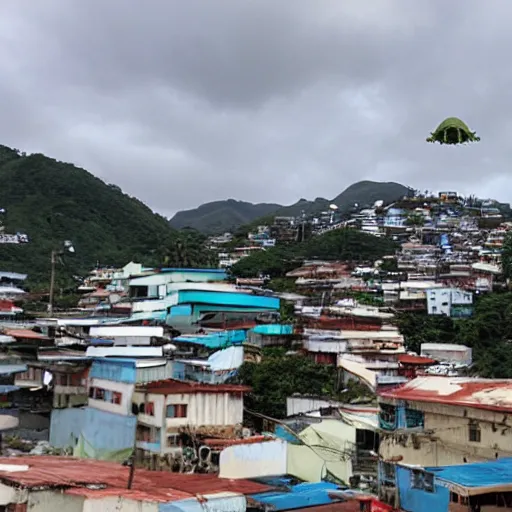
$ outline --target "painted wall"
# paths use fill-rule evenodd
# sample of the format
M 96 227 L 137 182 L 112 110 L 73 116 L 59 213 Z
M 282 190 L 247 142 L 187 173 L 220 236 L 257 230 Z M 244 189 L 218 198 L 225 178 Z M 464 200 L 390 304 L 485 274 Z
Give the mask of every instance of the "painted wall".
M 408 407 L 424 410 L 424 430 L 436 432 L 436 440 L 424 435 L 406 434 L 405 442 L 398 442 L 398 435 L 391 433 L 382 435 L 379 451 L 381 456 L 385 459 L 402 455 L 404 464 L 427 466 L 437 466 L 459 464 L 466 462 L 475 462 L 494 459 L 498 457 L 512 457 L 512 432 L 508 429 L 499 426 L 503 420 L 504 413 L 495 413 L 483 410 L 431 403 L 418 403 L 409 402 Z M 477 421 L 481 431 L 481 442 L 469 442 L 469 420 Z
M 278 298 L 258 296 L 240 293 L 193 291 L 180 291 L 178 294 L 178 299 L 177 303 L 182 304 L 206 304 L 232 306 L 261 308 L 265 308 L 271 310 L 278 310 L 280 306 L 280 301 Z
M 117 451 L 132 448 L 134 444 L 134 440 L 136 421 L 136 416 L 125 416 L 102 411 L 94 408 L 87 407 L 85 410 L 85 418 L 81 433 L 86 443 L 91 446 L 93 450 L 100 450 Z
M 136 378 L 136 370 L 134 361 L 108 360 L 95 360 L 91 366 L 89 378 L 95 378 L 128 383 L 134 383 Z
M 220 477 L 237 479 L 242 478 L 255 478 L 265 476 L 283 475 L 287 473 L 287 443 L 281 440 L 267 442 L 232 446 L 225 448 L 220 454 Z
M 287 397 L 287 416 L 291 416 L 299 414 L 308 412 L 315 411 L 321 408 L 334 407 L 338 407 L 342 405 L 342 402 L 333 401 L 329 401 L 312 397 L 304 397 L 296 396 L 298 397 L 291 396 L 293 397 Z
M 126 415 L 131 414 L 131 407 L 133 394 L 135 385 L 122 382 L 101 379 L 99 378 L 92 378 L 90 381 L 90 387 L 97 387 L 114 392 L 120 392 L 122 395 L 121 404 L 116 404 L 103 400 L 89 398 L 88 403 L 89 407 L 116 414 Z
M 435 492 L 429 492 L 411 487 L 411 469 L 400 466 L 396 466 L 396 477 L 401 509 L 406 512 L 439 512 L 448 511 L 448 507 L 450 499 L 450 493 L 448 489 L 440 486 L 435 485 Z
M 67 408 L 65 409 L 53 409 L 51 414 L 50 431 L 50 437 L 49 441 L 51 446 L 57 448 L 63 448 L 74 447 L 80 435 L 85 419 L 85 408 Z
M 252 331 L 258 334 L 267 335 L 289 335 L 293 333 L 293 325 L 285 324 L 261 324 L 263 325 L 258 325 L 253 328 Z

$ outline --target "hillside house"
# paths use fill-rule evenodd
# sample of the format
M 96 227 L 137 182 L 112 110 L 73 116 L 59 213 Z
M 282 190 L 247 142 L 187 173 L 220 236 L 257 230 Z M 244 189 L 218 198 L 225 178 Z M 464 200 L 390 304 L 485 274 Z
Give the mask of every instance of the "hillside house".
M 235 432 L 240 429 L 243 421 L 243 394 L 250 389 L 244 386 L 221 384 L 213 385 L 168 379 L 164 381 L 154 382 L 138 387 L 133 396 L 133 412 L 137 414 L 137 449 L 144 452 L 141 456 L 156 454 L 162 455 L 180 452 L 183 446 L 182 432 L 207 433 L 212 437 L 233 437 Z
M 506 458 L 479 463 L 474 463 L 443 467 L 418 467 L 387 463 L 382 460 L 379 464 L 379 482 L 380 498 L 400 510 L 409 511 L 421 511 L 452 512 L 473 511 L 488 512 L 512 509 L 512 459 Z
M 424 466 L 445 466 L 493 459 L 512 455 L 512 431 L 510 427 L 512 408 L 512 380 L 499 380 L 449 377 L 427 376 L 414 379 L 401 387 L 379 393 L 380 413 L 379 419 L 381 431 L 380 456 L 385 460 L 401 457 L 402 463 Z
M 94 360 L 90 368 L 88 382 L 88 398 L 87 407 L 81 408 L 54 409 L 51 415 L 50 442 L 52 446 L 64 448 L 73 448 L 76 456 L 123 461 L 133 449 L 137 417 L 132 410 L 132 399 L 136 384 L 141 384 L 155 380 L 164 379 L 179 374 L 179 369 L 183 365 L 162 359 L 151 359 L 106 358 Z

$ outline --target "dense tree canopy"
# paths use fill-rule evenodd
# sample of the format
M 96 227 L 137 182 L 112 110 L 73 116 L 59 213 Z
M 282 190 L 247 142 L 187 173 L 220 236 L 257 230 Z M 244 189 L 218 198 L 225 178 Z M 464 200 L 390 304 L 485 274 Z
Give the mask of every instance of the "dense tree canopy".
M 440 342 L 464 344 L 472 348 L 474 364 L 473 372 L 482 377 L 493 378 L 512 378 L 512 352 L 509 347 L 512 339 L 512 293 L 506 293 L 494 293 L 482 296 L 477 299 L 473 317 L 468 319 L 451 319 L 447 317 L 429 316 L 425 314 L 411 313 L 399 315 L 397 319 L 397 323 L 405 338 L 407 349 L 419 352 L 421 343 Z
M 318 236 L 314 236 L 305 243 L 295 243 L 287 245 L 280 245 L 263 251 L 259 251 L 248 257 L 241 259 L 232 269 L 233 275 L 239 277 L 251 277 L 260 274 L 268 274 L 271 278 L 281 277 L 287 272 L 300 264 L 304 259 L 337 260 L 372 261 L 395 252 L 397 247 L 395 243 L 385 238 L 379 238 L 351 229 L 338 229 Z
M 180 255 L 197 264 L 206 264 L 210 255 L 197 250 L 202 245 L 199 239 L 172 229 L 166 219 L 154 213 L 140 201 L 123 193 L 117 186 L 106 184 L 86 171 L 70 164 L 57 161 L 40 154 L 27 155 L 0 145 L 0 208 L 7 210 L 4 215 L 5 231 L 9 233 L 23 232 L 28 235 L 30 243 L 20 245 L 0 245 L 0 270 L 27 272 L 32 285 L 48 286 L 51 251 L 61 247 L 64 240 L 71 240 L 75 246 L 76 252 L 63 258 L 63 266 L 59 268 L 58 280 L 74 274 L 82 275 L 98 262 L 103 265 L 122 265 L 132 260 L 141 262 L 147 265 L 157 265 L 167 245 L 172 253 L 178 241 L 184 239 Z M 169 262 L 177 266 L 184 266 L 173 255 Z M 193 258 L 186 256 L 188 251 L 197 254 Z

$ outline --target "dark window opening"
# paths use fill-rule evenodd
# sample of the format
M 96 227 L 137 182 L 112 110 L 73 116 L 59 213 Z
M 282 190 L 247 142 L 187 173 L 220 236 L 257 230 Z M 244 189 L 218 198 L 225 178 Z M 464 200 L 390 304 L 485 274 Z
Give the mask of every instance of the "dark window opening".
M 477 422 L 474 421 L 470 421 L 468 429 L 469 439 L 470 442 L 477 442 L 477 443 L 481 442 L 481 430 Z

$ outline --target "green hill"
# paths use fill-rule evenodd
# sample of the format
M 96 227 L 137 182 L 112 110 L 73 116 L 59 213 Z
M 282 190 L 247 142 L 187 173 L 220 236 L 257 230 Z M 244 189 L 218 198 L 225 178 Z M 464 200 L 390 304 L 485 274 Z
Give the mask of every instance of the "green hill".
M 412 189 L 398 183 L 388 182 L 361 181 L 350 186 L 333 199 L 317 198 L 312 201 L 302 198 L 294 204 L 287 206 L 266 203 L 254 204 L 231 199 L 203 204 L 197 208 L 179 212 L 170 220 L 171 226 L 177 228 L 190 227 L 206 234 L 218 234 L 230 231 L 235 231 L 242 226 L 253 223 L 262 217 L 275 216 L 299 216 L 303 212 L 307 215 L 313 215 L 325 210 L 333 203 L 337 205 L 341 213 L 349 212 L 356 202 L 360 207 L 371 206 L 378 200 L 382 200 L 387 204 L 412 193 Z
M 15 150 L 0 145 L 0 208 L 7 210 L 3 216 L 6 233 L 22 232 L 28 235 L 30 242 L 26 244 L 12 245 L 0 244 L 0 270 L 25 272 L 29 274 L 32 284 L 47 285 L 49 279 L 51 250 L 62 247 L 64 240 L 71 240 L 77 252 L 65 256 L 59 275 L 83 274 L 98 262 L 103 265 L 122 265 L 131 260 L 140 261 L 148 265 L 155 264 L 166 254 L 169 263 L 176 264 L 174 247 L 179 241 L 181 253 L 186 250 L 198 253 L 199 238 L 192 233 L 181 233 L 172 229 L 166 219 L 154 213 L 140 201 L 123 193 L 116 185 L 108 185 L 88 172 L 71 164 L 57 161 L 40 154 L 25 155 Z
M 279 209 L 282 205 L 264 203 L 256 204 L 228 199 L 228 200 L 205 203 L 197 208 L 178 212 L 170 221 L 171 226 L 178 229 L 188 227 L 195 229 L 207 234 L 219 234 L 225 232 L 234 230 L 241 225 L 249 223 L 257 218 L 262 217 L 274 212 Z

